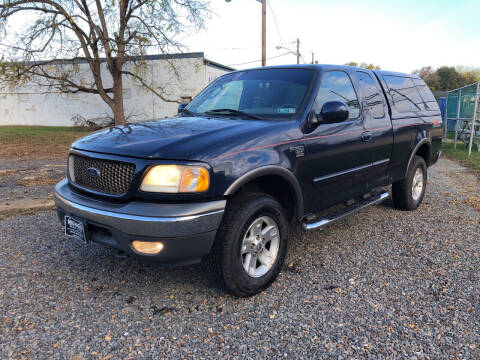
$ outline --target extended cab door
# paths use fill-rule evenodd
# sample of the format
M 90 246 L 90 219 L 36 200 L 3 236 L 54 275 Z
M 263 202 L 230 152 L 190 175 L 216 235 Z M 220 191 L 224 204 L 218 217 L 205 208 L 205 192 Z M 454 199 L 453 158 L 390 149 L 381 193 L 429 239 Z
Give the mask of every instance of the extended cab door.
M 372 165 L 370 170 L 370 174 L 367 185 L 368 189 L 389 184 L 389 168 L 391 161 L 391 157 L 393 146 L 393 130 L 391 120 L 388 114 L 386 100 L 383 94 L 379 83 L 374 74 L 367 70 L 359 70 L 355 72 L 356 84 L 359 93 L 361 97 L 361 108 L 365 132 L 364 133 L 364 138 L 368 143 Z
M 342 70 L 329 70 L 323 74 L 313 109 L 316 113 L 320 112 L 323 104 L 329 101 L 341 101 L 347 104 L 350 113 L 348 119 L 342 123 L 328 124 L 320 124 L 312 131 L 305 134 L 304 139 L 306 148 L 307 160 L 304 164 L 303 175 L 303 182 L 305 193 L 305 207 L 307 212 L 314 212 L 349 199 L 367 192 L 367 183 L 372 162 L 371 149 L 372 142 L 365 141 L 364 136 L 365 131 L 362 112 L 360 111 L 359 98 L 354 88 L 349 74 Z

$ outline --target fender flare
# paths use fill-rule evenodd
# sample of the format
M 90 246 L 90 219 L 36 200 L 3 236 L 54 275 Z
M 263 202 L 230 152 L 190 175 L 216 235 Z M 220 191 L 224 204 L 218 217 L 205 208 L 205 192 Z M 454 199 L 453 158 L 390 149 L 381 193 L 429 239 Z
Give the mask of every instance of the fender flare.
M 410 165 L 414 155 L 415 155 L 421 146 L 428 143 L 429 151 L 431 147 L 431 143 L 430 139 L 426 138 L 424 138 L 418 142 L 412 152 L 409 158 L 405 172 L 405 176 L 406 176 Z M 428 167 L 428 164 L 427 165 Z
M 303 191 L 295 175 L 290 171 L 283 167 L 275 165 L 269 165 L 251 170 L 240 177 L 233 182 L 223 194 L 226 196 L 232 195 L 244 185 L 257 178 L 264 176 L 270 176 L 272 175 L 281 177 L 289 183 L 293 188 L 296 201 L 296 205 L 294 217 L 298 219 L 302 217 L 304 212 L 303 197 Z

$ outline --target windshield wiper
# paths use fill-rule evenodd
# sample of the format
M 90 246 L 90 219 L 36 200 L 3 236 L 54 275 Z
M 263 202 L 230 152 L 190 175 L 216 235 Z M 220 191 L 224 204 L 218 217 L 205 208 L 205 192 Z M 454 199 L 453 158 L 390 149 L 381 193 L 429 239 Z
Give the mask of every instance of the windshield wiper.
M 225 113 L 235 115 L 240 115 L 248 117 L 252 119 L 260 120 L 261 118 L 255 115 L 245 112 L 238 110 L 226 108 L 222 109 L 214 109 L 206 111 L 205 114 L 218 114 Z
M 182 109 L 181 109 L 179 113 L 181 114 L 183 113 L 187 114 L 191 116 L 196 116 L 198 115 L 193 112 L 185 108 L 184 108 Z

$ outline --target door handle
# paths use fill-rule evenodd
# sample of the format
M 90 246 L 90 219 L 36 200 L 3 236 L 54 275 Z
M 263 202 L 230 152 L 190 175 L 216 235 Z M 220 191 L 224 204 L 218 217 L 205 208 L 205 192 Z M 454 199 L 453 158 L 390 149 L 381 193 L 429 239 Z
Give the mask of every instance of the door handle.
M 370 131 L 366 131 L 362 133 L 361 136 L 363 142 L 368 142 L 372 140 L 372 135 Z

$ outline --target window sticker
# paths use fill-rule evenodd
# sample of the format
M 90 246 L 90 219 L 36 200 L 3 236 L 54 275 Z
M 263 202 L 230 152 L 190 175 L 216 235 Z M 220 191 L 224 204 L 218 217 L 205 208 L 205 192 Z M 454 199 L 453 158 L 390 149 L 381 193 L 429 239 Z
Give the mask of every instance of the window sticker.
M 296 112 L 296 108 L 278 108 L 277 111 L 277 113 L 282 114 L 295 114 Z

